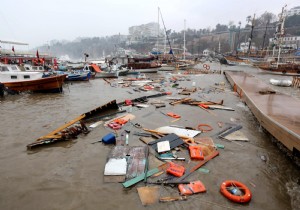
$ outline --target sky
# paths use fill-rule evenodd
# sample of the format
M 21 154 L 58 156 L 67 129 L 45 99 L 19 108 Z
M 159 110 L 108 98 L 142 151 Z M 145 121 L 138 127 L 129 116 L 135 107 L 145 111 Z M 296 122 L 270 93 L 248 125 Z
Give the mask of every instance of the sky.
M 246 17 L 255 14 L 257 18 L 266 11 L 271 12 L 277 15 L 281 12 L 282 7 L 287 4 L 288 10 L 296 6 L 300 6 L 300 0 L 192 0 L 1 0 L 0 13 L 0 40 L 24 42 L 30 45 L 26 47 L 32 48 L 47 44 L 52 40 L 65 40 L 72 41 L 79 37 L 98 37 L 109 36 L 119 34 L 128 35 L 128 27 L 158 21 L 158 7 L 160 8 L 166 28 L 177 31 L 178 32 L 184 30 L 184 20 L 186 20 L 186 27 L 191 29 L 214 28 L 218 23 L 227 25 L 231 20 L 237 25 L 240 20 L 242 23 L 242 28 L 246 23 Z

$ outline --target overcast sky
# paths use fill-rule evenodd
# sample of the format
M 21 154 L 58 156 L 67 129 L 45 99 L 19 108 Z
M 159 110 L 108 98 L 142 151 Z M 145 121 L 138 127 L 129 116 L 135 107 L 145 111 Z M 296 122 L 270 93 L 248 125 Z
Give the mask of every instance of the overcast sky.
M 186 28 L 197 29 L 210 27 L 214 29 L 217 23 L 226 24 L 233 20 L 236 25 L 240 20 L 243 26 L 245 25 L 247 16 L 255 13 L 257 18 L 266 11 L 276 14 L 280 13 L 283 6 L 287 3 L 287 9 L 300 5 L 300 0 L 192 0 L 1 0 L 0 13 L 0 40 L 16 41 L 29 43 L 30 48 L 45 44 L 54 39 L 59 40 L 67 40 L 71 41 L 79 37 L 95 37 L 108 36 L 121 33 L 127 35 L 129 26 L 139 25 L 151 22 L 157 22 L 158 17 L 158 7 L 160 7 L 166 27 L 178 32 L 184 29 L 184 18 L 186 21 Z

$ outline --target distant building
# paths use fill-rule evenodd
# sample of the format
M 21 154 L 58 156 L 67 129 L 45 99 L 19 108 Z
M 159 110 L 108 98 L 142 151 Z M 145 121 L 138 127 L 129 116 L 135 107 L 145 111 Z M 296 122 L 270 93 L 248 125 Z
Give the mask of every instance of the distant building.
M 283 37 L 282 40 L 282 44 L 281 42 L 282 49 L 287 49 L 294 50 L 300 47 L 300 36 L 286 36 L 288 37 Z M 269 40 L 270 42 L 268 43 L 274 43 L 272 44 L 276 43 L 276 40 L 274 38 L 270 38 Z
M 215 55 L 215 52 L 210 50 L 211 49 L 206 49 L 204 50 L 203 51 L 203 55 L 207 57 L 211 55 Z
M 288 11 L 287 12 L 287 16 L 300 15 L 300 6 L 298 6 L 293 8 L 292 8 Z
M 244 52 L 244 53 L 248 52 L 249 46 L 249 42 L 244 42 L 240 43 L 240 46 L 238 50 L 240 52 Z M 254 42 L 251 43 L 250 51 L 253 52 L 253 51 L 257 51 L 257 47 L 256 47 Z
M 138 26 L 133 26 L 129 27 L 129 37 L 130 37 L 128 41 L 130 43 L 138 43 L 146 39 L 148 40 L 152 40 L 153 41 L 157 39 L 158 31 L 158 23 L 154 22 L 150 22 L 152 23 L 143 24 Z M 162 37 L 164 33 L 163 32 L 160 28 L 159 32 L 159 36 Z

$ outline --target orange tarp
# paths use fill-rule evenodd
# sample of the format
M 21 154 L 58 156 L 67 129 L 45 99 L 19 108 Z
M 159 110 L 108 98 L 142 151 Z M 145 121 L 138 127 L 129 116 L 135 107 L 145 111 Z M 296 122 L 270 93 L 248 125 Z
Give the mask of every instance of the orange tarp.
M 94 69 L 96 72 L 101 72 L 101 70 L 99 66 L 95 64 L 91 64 L 91 65 Z

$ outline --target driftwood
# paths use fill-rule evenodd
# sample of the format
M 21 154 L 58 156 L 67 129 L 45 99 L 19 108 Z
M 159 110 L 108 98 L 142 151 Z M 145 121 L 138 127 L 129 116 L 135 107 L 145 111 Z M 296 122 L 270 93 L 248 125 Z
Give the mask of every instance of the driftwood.
M 219 102 L 205 101 L 201 101 L 192 100 L 188 101 L 183 101 L 182 103 L 190 105 L 193 105 L 198 106 L 202 104 L 203 105 L 223 105 L 223 100 L 222 100 Z
M 171 105 L 174 105 L 182 103 L 185 103 L 192 100 L 191 98 L 183 98 L 185 99 L 176 100 L 172 102 L 168 103 Z

